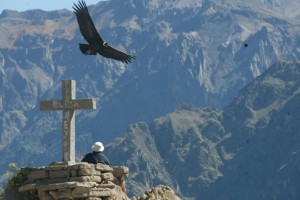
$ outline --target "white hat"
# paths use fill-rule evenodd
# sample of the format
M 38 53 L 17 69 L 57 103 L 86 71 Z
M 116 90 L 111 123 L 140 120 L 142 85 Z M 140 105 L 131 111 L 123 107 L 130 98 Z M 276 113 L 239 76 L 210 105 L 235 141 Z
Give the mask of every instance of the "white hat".
M 104 145 L 100 142 L 94 142 L 96 143 L 92 146 L 92 150 L 96 152 L 103 152 L 104 150 Z

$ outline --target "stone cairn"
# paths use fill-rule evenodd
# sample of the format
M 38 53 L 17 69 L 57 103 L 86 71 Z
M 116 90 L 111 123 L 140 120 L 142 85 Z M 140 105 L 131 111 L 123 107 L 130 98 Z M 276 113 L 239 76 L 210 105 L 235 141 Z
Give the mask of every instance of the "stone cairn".
M 55 200 L 59 199 L 63 200 L 68 199 L 93 200 L 125 200 L 129 199 L 126 194 L 125 180 L 128 175 L 128 168 L 123 166 L 119 167 L 111 167 L 107 165 L 97 164 L 80 163 L 72 165 L 51 165 L 47 167 L 28 168 L 28 178 L 18 190 L 19 192 L 23 193 L 24 199 Z

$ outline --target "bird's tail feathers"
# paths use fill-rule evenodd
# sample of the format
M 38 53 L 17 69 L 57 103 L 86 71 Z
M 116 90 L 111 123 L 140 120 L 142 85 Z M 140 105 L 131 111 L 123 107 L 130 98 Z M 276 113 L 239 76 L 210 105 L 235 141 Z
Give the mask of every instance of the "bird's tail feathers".
M 90 45 L 86 44 L 83 44 L 79 43 L 79 47 L 82 53 L 86 55 L 96 55 L 97 53 L 97 52 L 91 49 Z

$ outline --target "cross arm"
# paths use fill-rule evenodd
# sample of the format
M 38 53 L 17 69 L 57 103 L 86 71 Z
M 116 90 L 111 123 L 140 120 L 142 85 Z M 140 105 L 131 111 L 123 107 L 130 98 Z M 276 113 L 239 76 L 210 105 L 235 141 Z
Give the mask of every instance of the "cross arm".
M 46 111 L 65 110 L 69 110 L 88 109 L 96 109 L 96 101 L 93 97 L 92 99 L 88 99 L 72 100 L 54 100 L 44 101 L 40 101 L 40 110 L 42 111 Z

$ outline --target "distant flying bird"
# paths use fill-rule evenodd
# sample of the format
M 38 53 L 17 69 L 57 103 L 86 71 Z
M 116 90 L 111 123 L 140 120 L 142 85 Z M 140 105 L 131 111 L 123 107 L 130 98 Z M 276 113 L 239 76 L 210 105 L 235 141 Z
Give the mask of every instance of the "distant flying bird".
M 82 53 L 86 55 L 96 55 L 97 53 L 107 58 L 109 58 L 120 61 L 127 64 L 131 63 L 132 59 L 135 59 L 135 56 L 129 55 L 113 48 L 105 41 L 103 40 L 97 31 L 89 13 L 88 9 L 85 2 L 82 0 L 78 2 L 77 6 L 74 2 L 74 6 L 73 8 L 76 15 L 79 26 L 80 31 L 82 35 L 88 43 L 89 44 L 83 44 L 79 43 L 79 47 Z
M 246 44 L 245 42 L 244 47 L 247 48 L 248 46 L 247 42 Z

